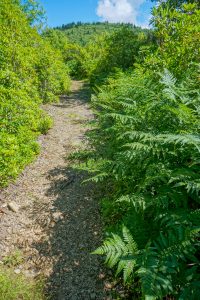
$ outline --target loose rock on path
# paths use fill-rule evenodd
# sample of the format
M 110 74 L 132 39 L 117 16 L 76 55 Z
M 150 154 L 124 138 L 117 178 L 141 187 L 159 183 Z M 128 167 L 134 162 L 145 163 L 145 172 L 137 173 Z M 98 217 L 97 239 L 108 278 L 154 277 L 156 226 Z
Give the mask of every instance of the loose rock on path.
M 77 172 L 70 168 L 70 164 L 66 157 L 80 146 L 87 128 L 86 122 L 93 117 L 87 102 L 87 90 L 81 82 L 73 82 L 73 90 L 71 96 L 63 96 L 60 103 L 44 106 L 44 109 L 54 118 L 54 125 L 47 135 L 39 138 L 41 146 L 41 152 L 38 158 L 29 166 L 25 170 L 15 183 L 2 191 L 0 195 L 0 207 L 2 211 L 0 215 L 0 260 L 17 249 L 22 251 L 24 260 L 17 270 L 28 277 L 35 277 L 43 273 L 47 279 L 47 294 L 52 300 L 78 299 L 107 299 L 105 289 L 104 274 L 101 268 L 101 258 L 90 254 L 101 242 L 101 225 L 98 202 L 94 196 L 95 192 L 94 187 L 82 184 L 85 175 Z M 9 203 L 14 203 L 13 209 L 8 209 Z

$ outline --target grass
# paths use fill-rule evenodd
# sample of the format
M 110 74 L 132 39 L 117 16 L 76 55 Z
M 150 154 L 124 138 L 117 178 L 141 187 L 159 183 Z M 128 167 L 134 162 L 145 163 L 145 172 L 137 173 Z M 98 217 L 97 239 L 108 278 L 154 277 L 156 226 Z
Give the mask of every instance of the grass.
M 20 265 L 22 262 L 23 264 L 23 255 L 21 251 L 17 249 L 18 250 L 16 250 L 12 253 L 6 256 L 3 260 L 3 264 L 7 266 L 8 267 L 12 267 Z
M 36 280 L 38 281 L 28 279 L 23 275 L 19 275 L 15 274 L 13 269 L 4 266 L 0 266 L 0 299 L 3 300 L 44 300 L 43 287 L 43 282 L 40 280 Z
M 6 257 L 4 259 L 0 267 L 0 299 L 3 300 L 44 300 L 45 298 L 43 290 L 44 290 L 44 282 L 41 278 L 35 279 L 26 278 L 23 274 L 15 274 L 14 268 L 19 265 L 23 262 L 23 257 L 21 252 L 18 250 Z

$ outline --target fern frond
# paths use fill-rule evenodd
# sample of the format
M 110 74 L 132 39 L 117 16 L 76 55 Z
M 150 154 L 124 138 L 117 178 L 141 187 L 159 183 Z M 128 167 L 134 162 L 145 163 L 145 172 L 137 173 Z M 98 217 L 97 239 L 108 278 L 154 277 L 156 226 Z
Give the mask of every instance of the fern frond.
M 147 201 L 143 195 L 139 194 L 134 194 L 130 195 L 122 196 L 115 201 L 118 203 L 123 203 L 123 202 L 131 205 L 131 207 L 133 207 L 137 213 L 141 213 L 145 211 L 145 209 L 152 203 L 147 202 Z
M 176 79 L 169 70 L 165 69 L 164 68 L 164 72 L 161 75 L 161 77 L 160 82 L 166 86 L 169 87 L 174 87 L 176 83 L 177 80 Z
M 116 273 L 118 274 L 122 272 L 123 270 L 124 282 L 128 280 L 134 269 L 136 265 L 136 262 L 135 257 L 138 252 L 137 244 L 134 241 L 128 229 L 124 226 L 122 228 L 122 238 L 118 235 L 114 234 L 109 238 L 108 238 L 104 241 L 103 245 L 94 251 L 93 254 L 107 255 L 106 256 L 106 263 L 107 263 L 109 267 L 114 267 L 112 266 L 118 265 Z

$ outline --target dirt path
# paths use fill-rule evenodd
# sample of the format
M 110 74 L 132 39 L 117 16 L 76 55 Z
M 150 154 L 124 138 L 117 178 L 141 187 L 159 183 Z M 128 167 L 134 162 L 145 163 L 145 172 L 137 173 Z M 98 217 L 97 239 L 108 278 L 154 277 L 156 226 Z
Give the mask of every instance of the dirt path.
M 48 105 L 44 107 L 54 119 L 54 125 L 47 135 L 40 137 L 41 153 L 35 162 L 30 165 L 19 178 L 15 184 L 11 185 L 0 194 L 0 208 L 3 207 L 5 213 L 0 214 L 0 253 L 2 258 L 18 248 L 22 251 L 24 260 L 15 272 L 24 274 L 28 277 L 34 277 L 42 273 L 47 277 L 47 293 L 52 300 L 77 299 L 105 299 L 105 288 L 99 258 L 89 254 L 99 245 L 101 238 L 101 226 L 98 203 L 94 198 L 95 191 L 93 187 L 81 185 L 84 174 L 79 174 L 72 170 L 66 157 L 79 146 L 87 129 L 85 125 L 86 121 L 93 117 L 86 101 L 88 91 L 83 87 L 81 82 L 74 82 L 71 96 L 62 98 L 60 104 Z M 6 208 L 6 204 L 13 200 L 19 207 L 19 212 L 13 212 Z

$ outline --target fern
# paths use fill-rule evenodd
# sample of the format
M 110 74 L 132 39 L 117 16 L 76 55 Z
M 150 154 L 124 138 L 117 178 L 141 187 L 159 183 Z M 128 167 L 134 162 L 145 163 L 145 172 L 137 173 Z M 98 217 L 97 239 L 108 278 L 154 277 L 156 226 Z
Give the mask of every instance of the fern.
M 138 252 L 137 244 L 134 241 L 128 229 L 124 226 L 123 226 L 122 230 L 123 238 L 118 235 L 114 234 L 104 242 L 103 246 L 99 247 L 98 249 L 93 252 L 93 254 L 97 254 L 106 255 L 106 263 L 107 263 L 109 267 L 113 267 L 117 264 L 118 265 L 116 273 L 117 275 L 123 271 L 123 274 L 124 282 L 128 282 L 127 281 L 133 273 L 134 269 L 136 265 L 136 260 L 135 262 L 134 257 Z
M 174 227 L 170 226 L 165 233 L 160 233 L 159 237 L 154 241 L 149 241 L 144 249 L 139 250 L 130 232 L 126 227 L 122 226 L 122 238 L 118 235 L 114 234 L 104 242 L 103 246 L 97 249 L 94 254 L 106 255 L 106 262 L 110 268 L 117 265 L 116 274 L 118 275 L 123 271 L 124 283 L 131 279 L 129 278 L 139 277 L 143 292 L 146 298 L 151 297 L 156 299 L 161 298 L 168 294 L 172 293 L 175 287 L 173 281 L 175 274 L 178 274 L 179 270 L 179 266 L 181 261 L 185 264 L 186 260 L 191 257 L 191 256 L 194 251 L 193 241 L 199 236 L 200 228 L 196 228 L 191 230 L 185 229 L 180 225 Z
M 200 127 L 199 92 L 185 81 L 180 82 L 166 69 L 159 79 L 157 74 L 149 74 L 138 70 L 129 75 L 122 74 L 116 79 L 110 80 L 110 84 L 103 87 L 93 101 L 93 106 L 97 109 L 95 129 L 88 137 L 92 152 L 87 160 L 89 166 L 88 171 L 93 172 L 90 180 L 104 182 L 107 201 L 107 205 L 108 227 L 109 236 L 104 242 L 94 253 L 104 255 L 108 266 L 115 269 L 117 276 L 123 276 L 124 282 L 133 288 L 139 282 L 143 299 L 162 299 L 166 297 L 172 297 L 186 300 L 190 287 L 193 298 L 198 293 L 199 251 L 200 215 L 199 211 L 200 193 L 199 159 L 200 145 Z

